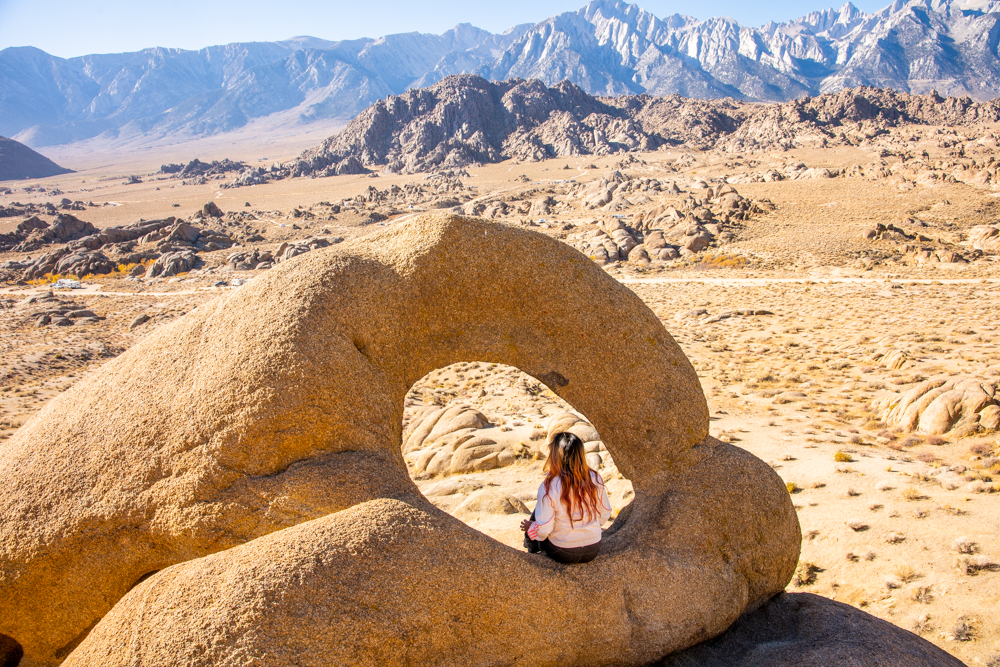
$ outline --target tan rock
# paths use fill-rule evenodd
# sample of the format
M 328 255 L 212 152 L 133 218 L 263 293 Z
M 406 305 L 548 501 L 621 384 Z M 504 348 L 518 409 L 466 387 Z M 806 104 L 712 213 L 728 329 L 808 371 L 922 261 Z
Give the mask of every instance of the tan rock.
M 55 398 L 0 447 L 0 633 L 21 645 L 28 665 L 55 665 L 83 637 L 67 664 L 120 665 L 331 664 L 388 664 L 396 662 L 484 665 L 526 652 L 546 664 L 643 664 L 720 632 L 741 614 L 785 588 L 799 555 L 800 531 L 787 491 L 773 470 L 749 453 L 708 438 L 708 409 L 695 371 L 653 312 L 625 287 L 569 246 L 524 229 L 451 216 L 421 216 L 373 235 L 294 258 L 159 329 Z M 592 564 L 572 570 L 516 552 L 461 524 L 426 502 L 408 477 L 401 453 L 403 404 L 409 387 L 432 370 L 469 358 L 513 365 L 540 380 L 590 418 L 637 494 L 607 534 L 604 554 Z M 544 635 L 506 621 L 545 613 L 558 631 Z
M 485 513 L 497 515 L 522 514 L 529 515 L 530 511 L 519 499 L 486 489 L 474 493 L 459 505 L 454 514 L 460 518 L 473 517 L 477 514 Z
M 979 414 L 979 424 L 982 429 L 986 431 L 996 431 L 1000 430 L 1000 405 L 989 405 L 982 410 Z
M 991 422 L 993 412 L 990 408 L 999 406 L 996 397 L 996 387 L 992 384 L 977 378 L 956 378 L 950 379 L 939 378 L 924 381 L 902 394 L 892 394 L 877 399 L 872 403 L 881 420 L 891 427 L 897 427 L 907 432 L 915 432 L 931 435 L 942 435 L 950 432 L 963 422 L 970 424 L 983 422 L 982 413 L 986 412 L 985 420 L 987 424 Z

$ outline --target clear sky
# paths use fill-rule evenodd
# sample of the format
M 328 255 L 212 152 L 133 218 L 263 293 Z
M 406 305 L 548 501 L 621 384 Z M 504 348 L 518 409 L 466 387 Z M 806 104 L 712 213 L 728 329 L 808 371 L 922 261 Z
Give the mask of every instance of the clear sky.
M 32 45 L 60 57 L 129 51 L 155 46 L 192 49 L 238 41 L 273 41 L 303 34 L 333 40 L 415 31 L 440 33 L 459 23 L 465 22 L 498 33 L 518 23 L 537 22 L 558 13 L 580 9 L 588 0 L 504 0 L 494 1 L 446 0 L 429 3 L 406 0 L 175 0 L 154 3 L 147 0 L 0 0 L 0 47 Z M 831 6 L 830 0 L 767 0 L 749 3 L 744 0 L 705 0 L 695 3 L 672 0 L 640 0 L 637 4 L 661 17 L 676 12 L 702 18 L 729 16 L 748 26 L 758 26 L 770 20 L 782 21 Z M 866 12 L 881 9 L 890 0 L 855 0 L 855 5 Z

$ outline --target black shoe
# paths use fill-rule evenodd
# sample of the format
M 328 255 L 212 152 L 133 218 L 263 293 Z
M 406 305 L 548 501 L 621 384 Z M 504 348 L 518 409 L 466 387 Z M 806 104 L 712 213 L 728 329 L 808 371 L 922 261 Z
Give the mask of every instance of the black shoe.
M 524 541 L 524 546 L 530 554 L 540 553 L 541 549 L 538 541 L 532 540 L 525 534 Z

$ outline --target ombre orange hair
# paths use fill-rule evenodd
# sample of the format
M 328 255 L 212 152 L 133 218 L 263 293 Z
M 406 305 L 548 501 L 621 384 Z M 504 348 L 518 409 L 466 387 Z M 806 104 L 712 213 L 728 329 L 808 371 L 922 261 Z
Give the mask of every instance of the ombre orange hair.
M 561 500 L 569 512 L 571 527 L 575 520 L 585 520 L 598 516 L 597 505 L 599 501 L 599 488 L 591 476 L 591 470 L 587 464 L 583 443 L 579 437 L 569 432 L 562 432 L 553 436 L 548 457 L 543 468 L 546 473 L 544 483 L 547 495 L 550 491 L 550 484 L 557 476 L 561 482 Z

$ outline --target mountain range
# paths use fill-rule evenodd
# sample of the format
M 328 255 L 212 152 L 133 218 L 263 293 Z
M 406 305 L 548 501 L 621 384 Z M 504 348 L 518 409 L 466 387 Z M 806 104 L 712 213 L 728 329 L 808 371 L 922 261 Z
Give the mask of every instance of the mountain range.
M 858 86 L 874 86 L 914 93 L 937 92 L 986 100 L 1000 92 L 1000 0 L 899 0 L 878 12 L 868 14 L 850 5 L 752 29 L 725 17 L 700 20 L 677 14 L 662 18 L 622 0 L 595 0 L 581 9 L 496 34 L 463 23 L 440 35 L 410 33 L 335 42 L 304 36 L 279 42 L 236 43 L 193 51 L 158 47 L 131 53 L 94 55 L 63 59 L 28 46 L 0 50 L 0 133 L 36 147 L 69 143 L 96 137 L 189 135 L 205 136 L 239 128 L 255 119 L 281 115 L 298 123 L 324 119 L 350 119 L 377 100 L 436 83 L 450 74 L 473 73 L 490 80 L 537 79 L 550 86 L 566 79 L 591 95 L 677 94 L 702 99 L 732 98 L 743 101 L 785 101 Z

